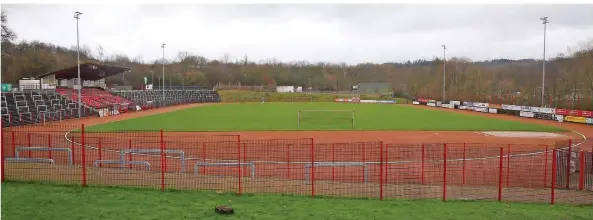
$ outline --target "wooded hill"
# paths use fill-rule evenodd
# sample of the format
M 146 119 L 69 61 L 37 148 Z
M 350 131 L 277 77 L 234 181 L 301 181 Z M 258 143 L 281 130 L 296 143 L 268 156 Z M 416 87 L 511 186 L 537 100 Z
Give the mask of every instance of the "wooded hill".
M 165 60 L 165 71 L 166 85 L 189 85 L 213 87 L 218 84 L 260 86 L 272 88 L 276 85 L 297 85 L 316 90 L 348 90 L 359 82 L 388 82 L 392 84 L 396 94 L 400 96 L 438 99 L 442 98 L 443 62 L 439 57 L 429 60 L 418 60 L 401 63 L 362 63 L 354 65 L 348 65 L 344 63 L 311 63 L 304 61 L 282 62 L 275 59 L 253 61 L 247 56 L 240 60 L 231 60 L 229 53 L 218 59 L 210 59 L 188 51 L 180 51 L 174 60 Z M 449 100 L 470 100 L 539 105 L 542 70 L 542 61 L 530 59 L 518 60 L 503 59 L 484 61 L 473 61 L 466 58 L 453 57 L 447 59 L 446 65 L 447 75 L 447 96 Z M 565 54 L 560 54 L 548 60 L 546 67 L 546 79 L 545 100 L 553 106 L 562 103 L 566 105 L 592 105 L 593 87 L 593 38 L 587 42 L 576 45 Z M 76 65 L 76 45 L 68 48 L 38 41 L 18 41 L 17 35 L 8 28 L 6 15 L 2 12 L 2 82 L 16 83 L 21 77 L 31 77 L 44 73 Z M 97 61 L 131 68 L 131 72 L 110 77 L 106 80 L 107 84 L 126 85 L 140 87 L 144 84 L 143 78 L 147 77 L 150 84 L 154 72 L 154 83 L 158 84 L 162 71 L 161 60 L 146 62 L 139 57 L 131 58 L 121 54 L 109 54 L 100 47 L 93 49 L 87 46 L 81 46 L 81 61 Z

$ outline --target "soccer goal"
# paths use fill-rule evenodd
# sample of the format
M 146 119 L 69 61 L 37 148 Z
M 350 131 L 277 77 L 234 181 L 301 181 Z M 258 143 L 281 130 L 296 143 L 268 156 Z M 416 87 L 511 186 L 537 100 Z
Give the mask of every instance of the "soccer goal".
M 299 129 L 304 128 L 319 129 L 323 129 L 332 128 L 341 129 L 354 128 L 355 110 L 301 110 L 303 109 L 297 111 L 297 126 Z

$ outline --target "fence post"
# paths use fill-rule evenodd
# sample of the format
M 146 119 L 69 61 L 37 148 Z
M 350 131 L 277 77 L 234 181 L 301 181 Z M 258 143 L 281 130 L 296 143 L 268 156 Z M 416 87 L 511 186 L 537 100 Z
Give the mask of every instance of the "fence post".
M 311 193 L 312 197 L 315 197 L 315 168 L 314 163 L 315 159 L 314 154 L 315 147 L 314 146 L 314 138 L 311 138 L 311 159 Z
M 161 166 L 161 191 L 165 191 L 165 157 L 164 140 L 163 129 L 161 129 L 160 132 L 160 140 Z
M 365 156 L 366 150 L 366 145 L 364 142 L 362 145 L 362 163 L 365 164 L 366 162 L 366 154 Z M 364 170 L 363 168 L 362 175 L 362 180 L 361 182 L 365 183 L 365 175 Z
M 4 131 L 1 131 L 0 138 L 0 156 L 1 162 L 0 160 L 1 165 L 2 169 L 1 167 L 0 181 L 3 182 L 4 182 L 5 178 L 5 164 L 4 145 L 5 147 L 4 140 Z
M 548 145 L 545 146 L 545 150 L 544 167 L 544 188 L 548 187 L 547 186 L 547 174 L 548 158 Z
M 444 151 L 443 156 L 444 156 L 443 161 L 443 201 L 446 201 L 446 195 L 447 189 L 446 191 L 447 181 L 447 145 L 445 142 L 443 146 Z
M 290 146 L 292 145 L 288 144 L 287 147 L 287 174 L 289 181 L 291 178 L 291 170 L 290 153 Z
M 242 193 L 242 180 L 241 163 L 241 145 L 240 136 L 237 136 L 237 140 L 238 156 L 238 195 L 241 195 Z
M 203 141 L 202 146 L 202 158 L 204 163 L 206 163 L 206 145 Z M 206 166 L 202 166 L 203 175 L 206 175 Z
M 102 160 L 102 148 L 101 137 L 98 137 L 98 159 L 101 160 Z M 100 162 L 99 167 L 102 167 L 102 165 Z
M 334 162 L 335 164 L 335 144 L 332 144 L 331 160 L 333 164 Z M 332 168 L 332 181 L 335 181 L 335 166 L 330 167 Z
M 28 147 L 31 147 L 32 146 L 31 141 L 31 133 L 27 133 L 27 139 Z M 32 154 L 30 150 L 28 152 L 28 157 L 31 158 L 32 158 Z
M 555 203 L 555 190 L 557 174 L 557 150 L 554 148 L 552 152 L 553 157 L 552 160 L 552 174 L 551 193 L 551 204 L 554 205 Z
M 128 149 L 131 150 L 132 148 L 132 141 L 133 140 L 129 139 L 128 144 Z M 132 153 L 130 152 L 128 156 L 128 160 L 130 161 L 134 160 L 132 158 Z M 131 162 L 129 165 L 129 169 L 132 169 L 132 165 Z
M 503 166 L 504 154 L 504 150 L 501 146 L 500 150 L 499 167 L 499 175 L 498 192 L 498 201 L 501 201 L 502 199 L 503 178 Z
M 425 165 L 425 145 L 423 142 L 421 149 L 422 153 L 421 151 L 421 184 L 424 185 L 425 179 L 424 173 Z
M 390 182 L 388 181 L 389 173 L 388 175 L 389 167 L 388 169 L 389 163 L 389 145 L 388 145 L 383 149 L 385 149 L 384 156 L 385 163 L 384 164 L 385 168 L 384 169 L 385 176 L 384 180 L 385 184 L 388 184 Z
M 566 188 L 569 189 L 570 187 L 570 173 L 571 167 L 572 149 L 572 140 L 569 140 L 568 155 L 567 161 L 566 180 Z
M 13 157 L 16 157 L 16 154 L 15 133 L 14 131 L 11 131 L 11 143 L 12 147 Z
M 70 141 L 71 143 L 71 148 L 73 160 L 73 164 L 77 164 L 75 162 L 75 138 L 74 135 Z
M 510 168 L 511 152 L 511 144 L 508 144 L 507 149 L 507 159 L 506 176 L 506 184 L 507 188 L 509 186 L 510 178 Z
M 466 143 L 464 143 L 463 146 L 463 152 L 462 169 L 462 184 L 465 185 L 466 181 Z
M 242 152 L 243 154 L 242 155 L 244 163 L 246 160 L 247 162 L 246 157 L 246 145 L 244 142 L 242 150 L 244 152 Z M 244 176 L 248 176 L 249 174 L 248 172 L 250 171 L 247 169 L 243 169 L 243 174 Z M 240 137 L 239 135 L 238 137 Z
M 383 187 L 384 178 L 383 180 L 384 166 L 384 161 L 383 152 L 384 150 L 383 145 L 383 141 L 381 141 L 380 146 L 380 178 L 379 182 L 380 182 L 379 186 L 380 196 L 380 200 L 383 200 Z
M 82 169 L 82 186 L 85 187 L 87 186 L 86 160 L 85 133 L 85 127 L 83 123 L 81 126 L 81 151 L 82 159 L 81 157 Z
M 585 175 L 584 177 L 585 169 L 585 155 L 584 151 L 582 151 L 580 152 L 579 165 L 579 190 L 583 190 L 584 188 L 584 183 Z
M 48 148 L 51 148 L 52 143 L 51 138 L 51 134 L 48 134 Z M 52 151 L 50 150 L 49 149 L 48 154 L 49 159 L 52 159 Z

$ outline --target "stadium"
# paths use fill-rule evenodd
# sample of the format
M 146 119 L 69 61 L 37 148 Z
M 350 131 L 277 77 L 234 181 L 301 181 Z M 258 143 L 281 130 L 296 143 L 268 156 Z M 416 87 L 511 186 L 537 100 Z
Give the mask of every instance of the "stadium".
M 2 180 L 37 181 L 86 186 L 121 186 L 170 190 L 207 190 L 240 194 L 270 194 L 388 199 L 480 200 L 568 204 L 590 204 L 593 199 L 593 142 L 588 142 L 593 135 L 593 118 L 591 111 L 513 105 L 506 103 L 488 103 L 469 100 L 431 100 L 417 97 L 412 100 L 375 95 L 376 99 L 353 92 L 349 94 L 269 93 L 238 91 L 221 91 L 209 88 L 172 88 L 146 85 L 140 90 L 108 88 L 103 78 L 126 72 L 130 68 L 85 62 L 79 67 L 83 85 L 79 92 L 75 85 L 77 66 L 40 75 L 2 94 Z

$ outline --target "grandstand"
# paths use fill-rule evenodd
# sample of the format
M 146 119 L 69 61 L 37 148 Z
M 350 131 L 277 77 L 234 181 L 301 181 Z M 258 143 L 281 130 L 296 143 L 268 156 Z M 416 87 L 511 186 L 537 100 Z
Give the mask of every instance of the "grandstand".
M 150 109 L 159 106 L 165 106 L 192 103 L 219 102 L 220 98 L 218 94 L 215 90 L 165 90 L 165 99 L 163 99 L 163 90 L 119 90 L 117 91 L 113 91 L 113 94 L 132 101 L 138 105 L 142 109 Z
M 2 127 L 15 126 L 78 118 L 78 109 L 81 108 L 81 117 L 101 117 L 165 106 L 190 103 L 219 102 L 220 98 L 216 90 L 202 89 L 192 89 L 188 90 L 178 89 L 164 89 L 165 98 L 163 100 L 163 90 L 109 90 L 105 84 L 104 78 L 130 70 L 129 68 L 92 63 L 85 63 L 80 66 L 80 74 L 83 84 L 81 91 L 82 106 L 78 107 L 78 92 L 76 83 L 78 72 L 77 66 L 39 75 L 35 78 L 22 81 L 28 83 L 10 91 L 3 91 L 1 98 L 1 109 Z

